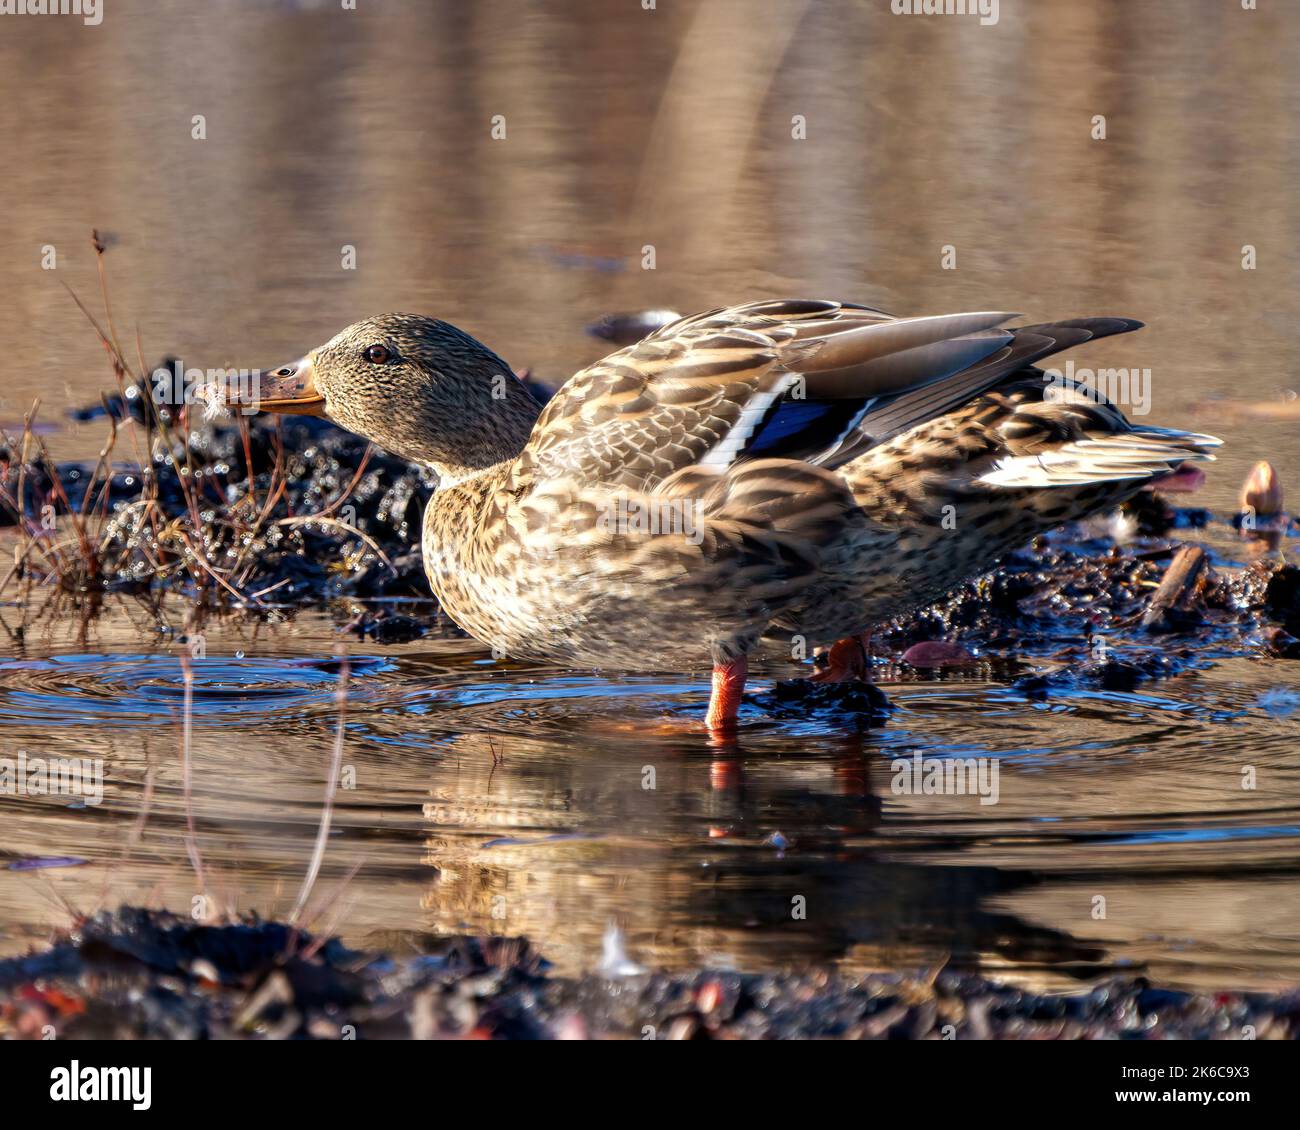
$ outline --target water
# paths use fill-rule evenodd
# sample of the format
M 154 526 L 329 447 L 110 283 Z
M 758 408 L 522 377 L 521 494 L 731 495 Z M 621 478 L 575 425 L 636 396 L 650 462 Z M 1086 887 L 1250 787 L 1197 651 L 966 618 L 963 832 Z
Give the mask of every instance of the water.
M 580 328 L 606 311 L 668 306 L 687 311 L 765 294 L 827 294 L 910 313 L 1003 307 L 1030 318 L 1121 312 L 1149 322 L 1142 333 L 1079 352 L 1079 362 L 1152 368 L 1149 422 L 1215 431 L 1229 442 L 1199 501 L 1226 512 L 1251 462 L 1267 456 L 1291 485 L 1300 471 L 1293 419 L 1248 417 L 1214 398 L 1285 405 L 1295 389 L 1295 98 L 1300 19 L 1278 7 L 1249 14 L 1216 2 L 1002 4 L 1000 24 L 890 16 L 885 1 L 735 5 L 365 3 L 344 14 L 335 4 L 115 0 L 98 28 L 10 17 L 0 40 L 0 139 L 10 155 L 0 255 L 5 350 L 0 422 L 11 426 L 39 395 L 56 456 L 94 457 L 103 431 L 62 417 L 112 384 L 100 348 L 58 282 L 98 304 L 89 229 L 110 231 L 113 312 L 124 337 L 139 329 L 149 364 L 168 351 L 197 366 L 280 363 L 364 315 L 391 308 L 430 311 L 470 330 L 515 363 L 557 381 L 603 351 Z M 819 960 L 856 968 L 914 968 L 948 960 L 1054 985 L 1121 967 L 1208 988 L 1293 983 L 1299 954 L 1300 696 L 1295 665 L 1233 657 L 1126 694 L 1078 691 L 1033 703 L 989 675 L 889 685 L 899 710 L 884 728 L 856 735 L 821 717 L 775 721 L 751 709 L 735 750 L 657 724 L 699 718 L 704 683 L 491 664 L 483 649 L 450 633 L 395 647 L 354 644 L 342 753 L 356 786 L 338 793 L 317 915 L 355 944 L 417 945 L 421 931 L 528 933 L 563 970 L 594 966 L 611 919 L 641 964 L 770 967 Z M 102 805 L 72 808 L 64 800 L 0 797 L 0 860 L 52 865 L 0 872 L 0 952 L 21 951 L 78 910 L 130 900 L 186 910 L 195 894 L 179 760 L 182 614 L 111 599 L 95 620 L 68 610 L 0 609 L 0 715 L 6 755 L 103 757 L 107 775 Z M 335 649 L 347 609 L 261 624 L 206 624 L 206 658 L 194 662 L 192 818 L 209 891 L 229 908 L 286 913 L 294 906 L 315 838 L 337 721 Z M 1001 757 L 1000 801 L 893 795 L 889 761 L 913 753 Z M 1107 115 L 1107 140 L 1090 139 L 1093 114 Z M 39 270 L 44 245 L 57 248 L 57 271 Z M 1258 248 L 1258 269 L 1240 269 L 1245 243 Z M 507 140 L 491 139 L 492 115 L 506 115 Z M 807 140 L 791 139 L 792 115 L 807 118 Z M 343 246 L 356 247 L 357 270 L 341 270 Z
M 859 969 L 927 966 L 949 959 L 1050 985 L 1137 964 L 1159 977 L 1202 986 L 1282 984 L 1300 955 L 1296 846 L 1300 830 L 1300 769 L 1295 760 L 1300 679 L 1285 666 L 1233 660 L 1123 694 L 1077 691 L 1034 702 L 986 674 L 886 684 L 898 709 L 885 727 L 857 735 L 826 716 L 777 721 L 751 705 L 734 747 L 664 721 L 700 718 L 707 686 L 685 677 L 621 678 L 494 663 L 472 640 L 432 638 L 383 649 L 354 648 L 344 721 L 343 770 L 317 908 L 352 943 L 415 945 L 420 932 L 528 933 L 563 970 L 594 966 L 608 922 L 619 922 L 636 961 L 675 967 L 706 961 L 759 969 L 817 960 Z M 31 624 L 0 669 L 0 715 L 9 755 L 104 758 L 106 786 L 99 806 L 70 807 L 67 798 L 4 798 L 0 858 L 73 857 L 86 865 L 0 871 L 0 948 L 19 951 L 69 913 L 123 900 L 187 907 L 198 889 L 186 848 L 187 809 L 180 768 L 183 680 L 175 648 L 149 644 L 131 602 L 113 600 L 85 634 L 72 617 Z M 207 624 L 204 658 L 194 661 L 192 818 L 208 888 L 223 909 L 289 912 L 296 900 L 318 827 L 336 725 L 339 621 L 309 612 L 280 625 Z M 895 795 L 890 761 L 913 755 L 1000 758 L 999 803 L 968 797 Z M 1260 788 L 1242 789 L 1243 765 L 1256 766 Z

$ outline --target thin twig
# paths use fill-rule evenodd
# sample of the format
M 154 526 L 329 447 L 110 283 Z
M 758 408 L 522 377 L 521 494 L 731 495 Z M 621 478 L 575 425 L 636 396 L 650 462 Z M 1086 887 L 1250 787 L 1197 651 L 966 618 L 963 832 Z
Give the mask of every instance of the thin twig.
M 196 838 L 192 799 L 191 778 L 193 688 L 193 674 L 189 656 L 182 653 L 180 659 L 183 675 L 184 692 L 182 726 L 182 785 L 186 816 L 186 850 L 197 878 L 200 892 L 206 894 L 203 865 Z
M 289 921 L 296 924 L 307 902 L 321 867 L 331 824 L 334 800 L 341 768 L 344 739 L 347 690 L 350 667 L 349 657 L 345 653 L 341 655 L 339 680 L 335 695 L 338 712 L 336 734 L 320 823 L 310 866 Z

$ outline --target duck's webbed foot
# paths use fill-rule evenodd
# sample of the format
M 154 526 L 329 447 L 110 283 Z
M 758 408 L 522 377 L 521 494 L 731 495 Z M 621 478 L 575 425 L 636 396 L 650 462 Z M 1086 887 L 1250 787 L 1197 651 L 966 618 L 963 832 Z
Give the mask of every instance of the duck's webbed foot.
M 738 711 L 742 698 L 748 671 L 748 661 L 746 655 L 727 662 L 714 664 L 712 679 L 712 690 L 705 724 L 712 735 L 723 735 L 733 733 L 736 727 Z
M 871 682 L 870 653 L 870 632 L 839 640 L 824 654 L 825 663 L 809 677 L 809 681 L 819 683 Z

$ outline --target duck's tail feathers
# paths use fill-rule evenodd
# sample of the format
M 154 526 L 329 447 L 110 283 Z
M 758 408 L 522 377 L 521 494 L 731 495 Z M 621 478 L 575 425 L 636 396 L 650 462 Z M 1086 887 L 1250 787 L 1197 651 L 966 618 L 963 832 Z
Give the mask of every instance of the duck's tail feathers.
M 1171 473 L 1187 462 L 1214 462 L 1213 449 L 1221 446 L 1222 441 L 1210 435 L 1157 427 L 1133 426 L 1131 430 L 1073 441 L 1037 453 L 1004 457 L 975 481 L 991 486 L 1003 488 L 1052 488 L 1112 481 L 1147 480 Z

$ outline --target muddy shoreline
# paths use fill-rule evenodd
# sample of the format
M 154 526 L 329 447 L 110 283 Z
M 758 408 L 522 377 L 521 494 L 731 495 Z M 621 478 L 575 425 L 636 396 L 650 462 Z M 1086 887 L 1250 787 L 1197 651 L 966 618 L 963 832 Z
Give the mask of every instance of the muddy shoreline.
M 0 1037 L 79 1039 L 862 1039 L 1207 1040 L 1292 1039 L 1300 1028 L 1300 993 L 1189 993 L 1158 987 L 1141 978 L 1113 978 L 1075 993 L 1040 993 L 945 969 L 847 978 L 826 970 L 765 974 L 703 969 L 686 974 L 642 972 L 626 968 L 574 978 L 552 976 L 543 954 L 525 938 L 419 936 L 408 955 L 357 951 L 282 923 L 253 920 L 210 927 L 158 912 L 125 908 L 88 919 L 29 956 L 0 962 Z

